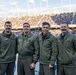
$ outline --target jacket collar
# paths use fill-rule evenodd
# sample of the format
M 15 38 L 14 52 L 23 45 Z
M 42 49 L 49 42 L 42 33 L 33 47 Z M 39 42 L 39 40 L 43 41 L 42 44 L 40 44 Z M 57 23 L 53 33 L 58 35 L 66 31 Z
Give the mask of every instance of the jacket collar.
M 46 39 L 50 37 L 51 33 L 49 31 L 45 37 Z M 43 33 L 40 34 L 43 36 Z
M 64 40 L 68 37 L 70 33 L 68 31 L 65 35 L 63 40 Z M 62 32 L 59 37 L 60 40 L 62 40 Z
M 31 32 L 27 34 L 29 35 L 24 35 L 24 33 L 22 33 L 22 36 L 25 36 L 29 38 L 30 36 L 31 38 L 32 33 Z
M 8 35 L 5 33 L 5 29 L 2 33 L 2 35 L 6 37 Z M 10 34 L 10 38 L 12 35 L 12 31 Z

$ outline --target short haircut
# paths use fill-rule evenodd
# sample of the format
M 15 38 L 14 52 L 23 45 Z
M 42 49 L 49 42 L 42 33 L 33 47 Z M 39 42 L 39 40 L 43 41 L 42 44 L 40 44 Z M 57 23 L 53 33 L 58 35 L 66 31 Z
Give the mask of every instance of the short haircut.
M 76 27 L 75 27 L 72 29 L 76 29 Z
M 47 25 L 48 25 L 50 29 L 50 24 L 48 22 L 44 22 L 43 21 L 42 26 Z
M 30 26 L 31 25 L 27 22 L 23 23 L 23 27 L 26 23 L 27 24 Z
M 13 25 L 12 24 L 10 21 L 6 21 L 4 25 L 9 24 Z
M 66 24 L 68 28 L 68 24 L 65 20 L 65 22 L 60 23 L 62 24 Z

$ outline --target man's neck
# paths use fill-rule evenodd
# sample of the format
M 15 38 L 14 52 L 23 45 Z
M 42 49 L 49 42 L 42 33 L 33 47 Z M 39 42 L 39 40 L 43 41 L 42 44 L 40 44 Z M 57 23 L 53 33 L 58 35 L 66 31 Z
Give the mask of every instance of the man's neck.
M 24 34 L 25 36 L 29 34 L 31 32 L 24 32 Z
M 12 33 L 10 32 L 5 31 L 5 34 L 10 35 Z
M 69 31 L 62 33 L 62 36 L 66 35 L 68 32 Z

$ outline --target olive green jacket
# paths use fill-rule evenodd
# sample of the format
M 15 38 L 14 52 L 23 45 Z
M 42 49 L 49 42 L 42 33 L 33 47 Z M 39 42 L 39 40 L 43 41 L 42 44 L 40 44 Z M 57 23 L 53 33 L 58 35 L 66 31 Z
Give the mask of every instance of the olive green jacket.
M 32 62 L 36 63 L 38 58 L 37 57 L 38 52 L 38 48 L 37 44 L 36 39 L 37 36 L 36 36 L 31 33 L 29 33 L 29 34 L 25 36 L 26 35 L 20 34 L 22 35 L 18 36 L 17 41 L 18 46 L 17 47 L 18 53 L 20 58 L 26 58 L 28 56 L 32 56 L 33 57 L 33 61 Z
M 63 40 L 62 39 L 61 34 L 59 35 L 57 39 L 58 41 L 58 64 L 68 64 L 72 63 L 73 60 L 76 59 L 76 35 L 74 35 L 68 32 L 65 36 Z
M 57 53 L 58 53 L 57 50 L 57 39 L 49 32 L 43 42 L 42 36 L 43 38 L 43 34 L 40 34 L 38 37 L 39 51 L 39 60 L 41 64 L 49 64 L 54 65 L 55 61 L 56 61 Z
M 16 51 L 17 53 L 16 48 L 17 50 L 16 41 L 16 37 L 12 32 L 9 39 L 8 37 L 7 39 L 5 32 L 4 32 L 0 34 L 0 63 L 5 63 L 14 62 L 16 57 Z

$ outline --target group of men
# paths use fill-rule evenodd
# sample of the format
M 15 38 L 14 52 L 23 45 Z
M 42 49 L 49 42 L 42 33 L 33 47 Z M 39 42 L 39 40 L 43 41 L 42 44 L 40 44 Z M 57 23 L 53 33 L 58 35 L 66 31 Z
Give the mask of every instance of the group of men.
M 12 31 L 12 23 L 10 21 L 6 21 L 4 25 L 5 30 L 0 34 L 0 75 L 14 75 L 14 67 L 16 58 L 16 54 L 18 53 L 17 70 L 18 75 L 35 75 L 34 72 L 36 62 L 39 60 L 40 64 L 40 75 L 54 75 L 54 65 L 57 60 L 57 75 L 75 75 L 76 73 L 76 35 L 72 34 L 68 31 L 68 24 L 65 22 L 60 25 L 61 33 L 58 37 L 53 36 L 49 31 L 50 29 L 50 24 L 47 22 L 43 22 L 42 25 L 42 33 L 40 35 L 36 36 L 35 35 L 31 33 L 30 28 L 30 24 L 26 22 L 23 25 L 23 30 L 22 34 L 21 34 L 17 37 Z

